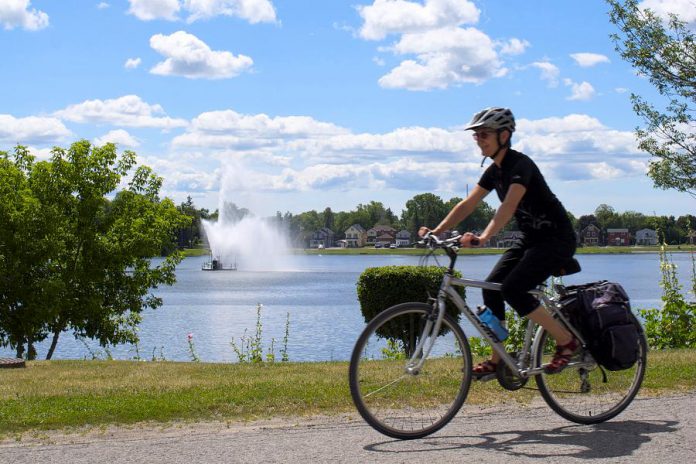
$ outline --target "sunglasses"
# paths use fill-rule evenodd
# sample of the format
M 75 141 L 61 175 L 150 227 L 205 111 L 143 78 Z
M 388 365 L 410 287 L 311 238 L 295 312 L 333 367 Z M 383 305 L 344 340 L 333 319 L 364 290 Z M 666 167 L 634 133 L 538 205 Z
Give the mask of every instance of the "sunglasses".
M 479 140 L 484 140 L 488 138 L 490 136 L 497 133 L 494 131 L 482 131 L 478 132 L 474 132 L 472 135 L 474 139 Z

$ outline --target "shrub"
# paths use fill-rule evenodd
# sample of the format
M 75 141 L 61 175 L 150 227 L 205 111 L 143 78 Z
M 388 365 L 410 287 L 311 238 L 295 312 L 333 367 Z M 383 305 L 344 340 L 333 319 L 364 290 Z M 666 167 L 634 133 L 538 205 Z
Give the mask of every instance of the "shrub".
M 435 266 L 385 266 L 381 267 L 367 268 L 358 279 L 357 288 L 358 297 L 364 319 L 368 322 L 385 309 L 398 304 L 409 302 L 427 302 L 429 297 L 436 297 L 446 269 Z M 406 319 L 399 319 L 381 327 L 377 333 L 392 342 L 399 342 L 400 348 L 410 355 L 413 346 L 413 323 L 418 324 L 423 321 L 408 321 L 408 328 L 406 324 Z M 445 309 L 457 322 L 460 318 L 459 310 L 449 301 Z M 460 289 L 460 295 L 465 298 L 464 289 Z M 442 327 L 440 334 L 445 334 L 447 329 Z M 455 271 L 455 276 L 461 277 L 461 273 Z
M 358 298 L 364 319 L 368 322 L 381 312 L 386 309 L 397 304 L 408 302 L 427 302 L 429 296 L 436 297 L 446 269 L 435 266 L 385 266 L 379 267 L 367 268 L 359 277 L 357 285 Z M 446 311 L 459 322 L 460 312 L 453 304 L 448 302 Z M 465 298 L 464 290 L 460 289 L 460 295 Z M 455 271 L 455 277 L 461 277 L 461 273 Z

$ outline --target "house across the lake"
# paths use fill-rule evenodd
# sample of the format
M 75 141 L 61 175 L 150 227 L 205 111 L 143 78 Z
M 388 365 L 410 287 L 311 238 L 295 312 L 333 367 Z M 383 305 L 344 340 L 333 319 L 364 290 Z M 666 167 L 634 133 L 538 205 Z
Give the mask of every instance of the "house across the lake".
M 612 246 L 626 246 L 630 245 L 630 234 L 628 229 L 623 228 L 619 229 L 607 229 L 607 245 Z
M 355 248 L 364 247 L 367 242 L 367 233 L 361 225 L 357 224 L 352 224 L 345 232 L 345 237 L 344 241 L 345 247 L 351 248 Z
M 334 233 L 331 229 L 324 227 L 314 232 L 311 237 L 310 242 L 310 248 L 329 248 L 334 246 Z
M 397 247 L 405 247 L 411 245 L 412 241 L 411 240 L 411 234 L 409 231 L 405 230 L 400 230 L 396 235 L 395 242 Z
M 600 230 L 595 224 L 590 224 L 580 231 L 580 240 L 583 245 L 588 246 L 598 246 L 600 243 Z
M 636 231 L 635 236 L 636 241 L 636 245 L 646 245 L 650 246 L 657 245 L 658 241 L 657 233 L 655 230 L 646 228 Z

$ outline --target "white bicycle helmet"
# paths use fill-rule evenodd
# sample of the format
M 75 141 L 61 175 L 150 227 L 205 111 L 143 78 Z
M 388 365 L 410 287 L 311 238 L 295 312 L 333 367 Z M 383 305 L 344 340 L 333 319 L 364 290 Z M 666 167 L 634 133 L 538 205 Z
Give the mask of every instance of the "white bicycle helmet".
M 490 107 L 492 108 L 487 108 L 475 114 L 469 123 L 465 128 L 465 130 L 471 130 L 481 128 L 488 128 L 498 131 L 505 130 L 509 130 L 511 133 L 515 131 L 515 119 L 510 109 L 499 107 Z

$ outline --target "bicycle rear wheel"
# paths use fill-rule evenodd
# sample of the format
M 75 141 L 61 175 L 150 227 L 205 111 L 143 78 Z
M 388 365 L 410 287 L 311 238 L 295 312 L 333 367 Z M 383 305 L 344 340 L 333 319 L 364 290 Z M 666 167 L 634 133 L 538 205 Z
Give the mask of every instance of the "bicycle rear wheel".
M 467 339 L 456 321 L 446 314 L 430 355 L 418 373 L 408 373 L 406 368 L 414 348 L 423 336 L 423 327 L 434 308 L 424 303 L 406 303 L 391 307 L 378 315 L 366 327 L 356 343 L 351 358 L 349 373 L 349 381 L 352 398 L 361 416 L 376 430 L 390 437 L 401 439 L 421 438 L 440 429 L 454 417 L 465 401 L 471 381 L 471 355 Z
M 543 398 L 552 409 L 561 416 L 573 422 L 584 424 L 593 424 L 606 421 L 618 415 L 630 404 L 640 389 L 646 368 L 647 345 L 641 329 L 638 345 L 639 354 L 638 361 L 629 369 L 618 371 L 610 371 L 600 368 L 587 352 L 579 356 L 589 361 L 584 367 L 568 367 L 558 374 L 540 374 L 536 376 L 536 382 Z M 536 367 L 549 363 L 555 351 L 555 341 L 544 331 L 536 353 Z

